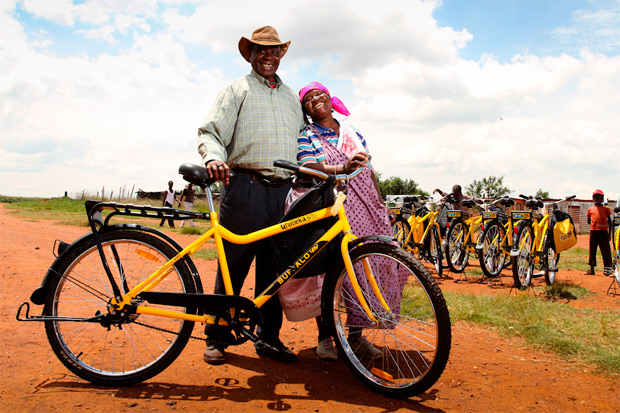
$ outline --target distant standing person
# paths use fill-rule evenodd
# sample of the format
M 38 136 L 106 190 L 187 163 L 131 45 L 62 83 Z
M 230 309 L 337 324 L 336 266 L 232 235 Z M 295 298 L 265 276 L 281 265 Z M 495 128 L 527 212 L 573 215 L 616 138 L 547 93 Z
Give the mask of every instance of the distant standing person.
M 174 203 L 177 198 L 174 190 L 173 189 L 173 182 L 169 180 L 168 184 L 168 188 L 165 192 L 163 198 L 163 206 L 173 208 Z M 171 228 L 174 228 L 174 222 L 172 219 L 168 219 L 168 223 Z M 165 218 L 163 218 L 160 223 L 160 227 L 164 226 Z
M 193 186 L 190 182 L 185 189 L 184 187 L 181 195 L 179 199 L 179 207 L 181 206 L 181 202 L 183 202 L 185 210 L 190 211 L 192 210 L 194 201 L 195 193 L 195 189 L 194 191 Z M 187 221 L 191 227 L 196 227 L 192 219 L 187 220 L 182 220 L 180 226 L 182 229 Z
M 597 248 L 600 248 L 604 264 L 604 275 L 611 275 L 612 271 L 612 261 L 610 245 L 610 234 L 612 233 L 611 210 L 607 207 L 603 205 L 604 199 L 604 194 L 602 190 L 598 189 L 593 192 L 593 199 L 595 204 L 588 209 L 587 214 L 587 219 L 590 226 L 589 259 L 590 270 L 586 272 L 586 275 L 595 275 L 596 259 Z

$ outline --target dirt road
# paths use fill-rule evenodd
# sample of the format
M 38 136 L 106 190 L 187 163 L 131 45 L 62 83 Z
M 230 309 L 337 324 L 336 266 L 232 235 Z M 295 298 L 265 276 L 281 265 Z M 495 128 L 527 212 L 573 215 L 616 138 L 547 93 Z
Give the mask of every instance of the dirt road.
M 382 397 L 368 390 L 349 372 L 343 362 L 324 362 L 315 357 L 316 329 L 313 321 L 298 323 L 285 322 L 281 339 L 298 354 L 299 362 L 291 365 L 258 358 L 250 343 L 231 349 L 228 365 L 214 367 L 202 362 L 203 342 L 191 341 L 182 355 L 163 373 L 142 384 L 127 388 L 105 388 L 93 386 L 70 374 L 54 356 L 47 342 L 42 323 L 17 323 L 15 316 L 18 305 L 27 299 L 40 282 L 52 260 L 51 248 L 56 238 L 71 241 L 86 232 L 86 228 L 57 225 L 49 221 L 33 222 L 15 218 L 0 204 L 0 318 L 0 403 L 3 411 L 35 411 L 39 413 L 63 410 L 107 411 L 112 410 L 143 412 L 179 410 L 184 411 L 284 411 L 307 412 L 355 411 L 376 412 L 411 411 L 434 412 L 540 411 L 547 412 L 608 412 L 620 410 L 620 382 L 594 374 L 589 367 L 561 360 L 552 355 L 528 350 L 519 339 L 504 339 L 488 329 L 462 323 L 453 325 L 453 346 L 448 366 L 435 386 L 425 394 L 406 400 L 394 400 Z M 611 279 L 600 276 L 586 277 L 576 271 L 558 272 L 558 281 L 569 279 L 598 293 L 593 297 L 576 304 L 598 308 L 620 308 L 620 298 L 604 295 Z M 448 291 L 465 291 L 477 294 L 513 294 L 506 276 L 503 286 L 471 282 L 441 281 L 441 289 Z M 214 263 L 197 260 L 206 290 L 211 288 Z M 187 245 L 193 237 L 174 235 L 182 244 Z M 193 332 L 200 336 L 200 325 Z M 40 313 L 40 308 L 35 306 L 33 312 Z

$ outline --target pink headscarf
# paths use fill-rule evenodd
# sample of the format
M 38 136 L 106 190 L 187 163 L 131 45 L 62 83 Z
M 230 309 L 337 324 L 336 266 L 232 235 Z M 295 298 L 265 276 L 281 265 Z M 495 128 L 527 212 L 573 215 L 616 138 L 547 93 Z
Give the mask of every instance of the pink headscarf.
M 311 82 L 300 90 L 299 94 L 301 103 L 303 103 L 303 99 L 306 93 L 312 90 L 316 90 L 316 89 L 324 91 L 331 98 L 332 108 L 337 112 L 346 116 L 350 116 L 350 113 L 346 107 L 340 99 L 336 97 L 332 97 L 329 92 L 327 88 L 321 84 L 317 82 Z

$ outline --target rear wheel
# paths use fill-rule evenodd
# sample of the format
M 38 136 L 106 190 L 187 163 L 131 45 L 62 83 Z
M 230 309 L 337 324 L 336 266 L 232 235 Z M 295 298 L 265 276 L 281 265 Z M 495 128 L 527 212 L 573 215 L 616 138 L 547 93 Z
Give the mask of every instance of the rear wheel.
M 443 265 L 442 263 L 443 259 L 443 255 L 441 247 L 441 239 L 437 227 L 433 226 L 431 229 L 430 256 L 433 264 L 439 277 L 443 277 Z
M 468 264 L 469 256 L 469 251 L 466 245 L 466 241 L 465 237 L 468 232 L 468 228 L 466 224 L 459 220 L 451 222 L 447 231 L 446 236 L 447 241 L 446 248 L 446 258 L 447 264 L 451 271 L 457 273 L 462 273 Z
M 173 362 L 186 345 L 193 328 L 194 322 L 175 319 L 129 313 L 128 317 L 112 316 L 108 310 L 110 299 L 114 296 L 93 236 L 91 236 L 69 251 L 55 267 L 47 292 L 43 315 L 53 317 L 72 317 L 82 319 L 105 315 L 104 321 L 94 322 L 59 320 L 45 322 L 47 336 L 53 350 L 61 362 L 76 375 L 97 385 L 118 386 L 134 384 L 153 377 Z M 100 234 L 102 245 L 109 266 L 122 293 L 127 292 L 176 255 L 176 251 L 161 239 L 143 232 L 122 230 Z M 149 291 L 157 292 L 194 293 L 195 288 L 190 272 L 183 263 L 179 262 L 168 271 L 165 277 Z M 151 305 L 142 303 L 151 307 L 157 307 L 195 314 L 195 309 Z
M 482 246 L 482 251 L 479 252 L 479 258 L 481 269 L 486 276 L 492 278 L 497 278 L 501 273 L 507 258 L 501 249 L 501 245 L 506 235 L 504 227 L 496 221 L 486 225 L 480 239 Z
M 518 256 L 512 258 L 512 266 L 514 285 L 518 288 L 525 288 L 530 284 L 534 268 L 533 257 L 533 232 L 530 224 L 526 224 L 521 227 L 518 234 L 516 244 L 518 251 Z
M 549 232 L 545 236 L 544 245 L 543 270 L 546 284 L 551 286 L 554 282 L 557 271 L 557 267 L 560 258 L 560 254 L 555 251 L 552 244 Z
M 451 344 L 451 325 L 447 306 L 443 296 L 434 279 L 419 261 L 410 254 L 393 245 L 378 243 L 369 243 L 353 249 L 350 256 L 361 292 L 376 322 L 363 310 L 351 284 L 349 273 L 341 262 L 328 273 L 323 289 L 322 314 L 332 329 L 332 333 L 340 353 L 348 367 L 363 383 L 377 392 L 390 397 L 408 397 L 420 394 L 429 389 L 440 377 L 448 360 Z M 366 273 L 371 274 L 377 282 L 376 289 L 371 284 Z M 385 304 L 381 304 L 381 296 Z
M 392 231 L 394 236 L 401 247 L 405 248 L 405 243 L 407 238 L 410 231 L 410 226 L 408 222 L 401 216 L 397 216 L 392 226 Z

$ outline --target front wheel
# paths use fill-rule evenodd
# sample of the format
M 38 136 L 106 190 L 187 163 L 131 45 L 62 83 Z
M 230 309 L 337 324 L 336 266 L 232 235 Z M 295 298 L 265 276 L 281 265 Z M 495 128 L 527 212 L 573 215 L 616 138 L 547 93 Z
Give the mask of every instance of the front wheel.
M 517 241 L 515 244 L 518 249 L 518 256 L 512 258 L 512 268 L 514 283 L 515 287 L 522 289 L 528 286 L 530 283 L 534 268 L 533 257 L 533 233 L 531 225 L 527 224 L 521 227 L 517 236 Z
M 447 363 L 451 345 L 451 325 L 448 309 L 441 291 L 433 278 L 420 262 L 410 254 L 393 245 L 378 243 L 369 243 L 351 250 L 351 259 L 361 294 L 368 305 L 374 320 L 364 311 L 350 281 L 350 275 L 342 263 L 330 271 L 323 288 L 322 315 L 331 328 L 337 346 L 347 365 L 362 382 L 377 392 L 390 397 L 410 397 L 426 391 L 439 379 Z
M 485 228 L 480 238 L 482 246 L 482 249 L 479 253 L 479 260 L 481 269 L 486 276 L 490 278 L 496 278 L 500 275 L 506 260 L 506 256 L 502 251 L 501 246 L 506 234 L 504 227 L 498 222 L 493 222 L 485 226 Z
M 452 221 L 446 234 L 447 243 L 445 252 L 447 264 L 451 271 L 455 273 L 462 273 L 468 264 L 469 256 L 469 251 L 466 245 L 467 242 L 466 237 L 468 233 L 468 228 L 466 224 L 459 220 L 460 221 Z
M 431 228 L 430 253 L 431 260 L 439 277 L 443 277 L 443 265 L 442 263 L 443 259 L 443 255 L 441 245 L 441 239 L 436 225 Z
M 82 322 L 59 320 L 45 322 L 46 332 L 52 349 L 61 362 L 76 375 L 94 384 L 109 386 L 120 386 L 134 384 L 153 377 L 173 362 L 186 345 L 195 323 L 189 321 L 145 315 L 134 314 L 124 318 L 109 318 L 102 322 Z M 107 315 L 110 299 L 114 296 L 93 236 L 85 239 L 68 252 L 55 267 L 46 295 L 43 314 L 52 317 L 90 318 L 100 314 Z M 176 255 L 176 251 L 162 240 L 152 235 L 138 231 L 119 230 L 100 234 L 102 246 L 109 266 L 122 293 L 126 293 Z M 164 278 L 149 290 L 155 292 L 195 293 L 195 287 L 190 273 L 185 264 L 178 262 L 166 274 Z M 194 309 L 140 304 L 195 314 Z
M 613 240 L 615 251 L 615 255 L 613 265 L 613 273 L 619 285 L 620 283 L 620 229 L 616 229 L 614 236 L 614 240 Z
M 547 285 L 551 285 L 554 283 L 555 277 L 557 270 L 557 266 L 560 258 L 560 254 L 556 252 L 552 245 L 550 233 L 545 234 L 544 246 L 543 269 L 545 281 Z
M 397 216 L 394 221 L 392 225 L 392 232 L 397 241 L 402 248 L 405 248 L 405 244 L 408 236 L 410 232 L 410 226 L 408 222 L 401 216 Z

